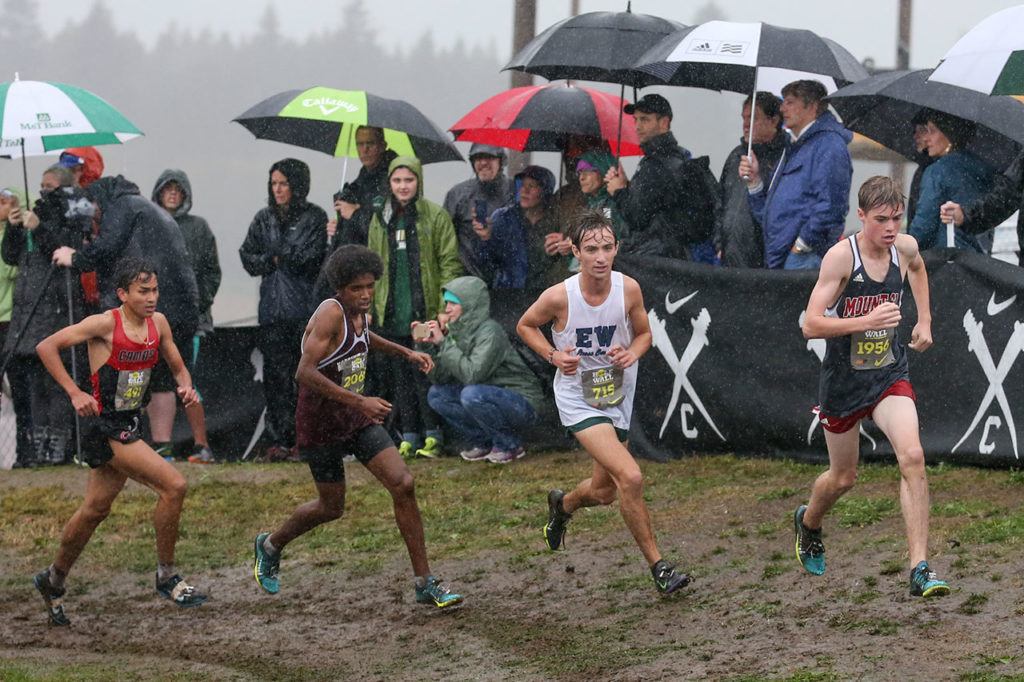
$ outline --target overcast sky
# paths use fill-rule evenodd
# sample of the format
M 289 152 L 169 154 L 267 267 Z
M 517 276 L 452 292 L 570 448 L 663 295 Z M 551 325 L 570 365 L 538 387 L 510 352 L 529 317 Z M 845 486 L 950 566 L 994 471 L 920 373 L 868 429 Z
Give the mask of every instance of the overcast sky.
M 718 0 L 713 3 L 731 21 L 765 21 L 783 26 L 812 29 L 839 42 L 859 58 L 872 57 L 880 68 L 894 65 L 898 0 L 860 0 L 856 2 L 810 1 Z M 438 45 L 461 39 L 469 45 L 492 46 L 502 60 L 511 53 L 512 0 L 366 0 L 363 4 L 372 20 L 368 30 L 380 35 L 391 31 L 406 39 L 416 39 L 428 28 Z M 263 0 L 178 0 L 168 1 L 104 0 L 115 16 L 118 27 L 134 32 L 147 43 L 173 23 L 183 30 L 199 31 L 205 29 L 239 38 L 255 34 L 261 17 L 270 2 Z M 973 0 L 967 3 L 956 0 L 918 0 L 913 10 L 911 59 L 913 68 L 931 67 L 958 38 L 987 15 L 1018 2 L 993 0 Z M 339 25 L 345 0 L 304 0 L 275 4 L 282 33 L 294 40 Z M 633 0 L 633 10 L 689 23 L 710 3 L 699 0 Z M 69 21 L 77 21 L 86 15 L 94 2 L 79 0 L 39 0 L 40 16 L 47 29 L 55 32 Z M 570 0 L 538 0 L 538 31 L 568 15 Z M 620 11 L 626 7 L 623 1 L 580 0 L 580 12 L 603 10 Z

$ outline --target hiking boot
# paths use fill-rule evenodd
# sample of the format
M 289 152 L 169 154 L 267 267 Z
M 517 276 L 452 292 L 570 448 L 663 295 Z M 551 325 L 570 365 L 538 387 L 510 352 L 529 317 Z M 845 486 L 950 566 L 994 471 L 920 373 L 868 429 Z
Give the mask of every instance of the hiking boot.
M 523 445 L 509 450 L 504 450 L 496 447 L 492 449 L 486 458 L 489 462 L 499 464 L 506 464 L 521 458 L 526 454 Z
M 416 450 L 415 455 L 432 459 L 443 455 L 443 445 L 440 439 L 430 436 L 426 436 L 423 447 Z
M 400 444 L 398 448 L 399 453 L 403 460 L 407 460 L 412 459 L 415 455 L 415 447 L 413 443 L 403 440 Z
M 417 603 L 432 604 L 439 608 L 447 608 L 458 604 L 463 601 L 462 595 L 451 592 L 449 588 L 433 576 L 428 576 L 423 587 L 416 586 L 415 591 L 415 599 Z
M 674 566 L 668 564 L 663 559 L 658 561 L 651 567 L 651 571 L 654 582 L 657 589 L 662 595 L 667 595 L 687 585 L 692 581 L 689 575 L 677 572 Z
M 65 626 L 70 625 L 70 621 L 65 615 L 62 602 L 62 598 L 66 591 L 64 588 L 57 589 L 51 586 L 49 578 L 49 569 L 45 569 L 34 576 L 33 583 L 36 589 L 42 597 L 46 605 L 49 621 L 53 626 Z
M 491 447 L 475 446 L 467 450 L 463 450 L 459 453 L 461 458 L 467 461 L 478 461 L 486 459 L 490 453 L 492 448 Z
M 261 533 L 256 536 L 254 543 L 254 577 L 263 590 L 270 594 L 277 594 L 279 590 L 279 575 L 280 553 L 272 556 L 264 549 L 264 541 L 271 533 Z
M 158 575 L 156 581 L 156 590 L 159 595 L 172 601 L 180 607 L 195 607 L 201 605 L 207 600 L 207 596 L 201 593 L 194 587 L 186 583 L 179 575 L 175 574 L 165 581 L 161 582 Z
M 549 549 L 553 551 L 558 550 L 563 544 L 567 525 L 572 515 L 565 512 L 562 504 L 565 493 L 558 489 L 552 489 L 548 495 L 549 515 L 547 523 L 543 528 L 544 538 Z
M 800 505 L 794 513 L 795 549 L 798 560 L 806 571 L 815 575 L 823 575 L 826 569 L 825 554 L 821 529 L 812 530 L 803 525 L 803 518 L 808 506 Z
M 212 449 L 207 445 L 203 445 L 195 444 L 192 454 L 188 458 L 188 463 L 201 464 L 212 464 L 216 462 Z
M 922 561 L 911 571 L 910 580 L 910 595 L 923 597 L 944 596 L 950 594 L 950 589 L 946 581 L 939 579 L 934 571 L 932 571 L 926 561 Z

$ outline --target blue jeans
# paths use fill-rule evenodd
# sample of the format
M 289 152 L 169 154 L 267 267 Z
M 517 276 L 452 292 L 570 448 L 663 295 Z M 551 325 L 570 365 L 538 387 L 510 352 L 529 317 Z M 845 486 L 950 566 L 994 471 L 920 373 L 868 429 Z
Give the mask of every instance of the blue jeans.
M 490 385 L 461 385 L 439 384 L 430 387 L 427 397 L 430 407 L 450 425 L 468 440 L 470 445 L 477 447 L 493 446 L 502 450 L 513 450 L 523 443 L 518 431 L 535 423 L 536 414 L 532 406 L 522 395 L 510 390 Z
M 791 251 L 787 254 L 783 269 L 788 270 L 817 270 L 821 268 L 822 257 L 816 253 L 795 253 Z

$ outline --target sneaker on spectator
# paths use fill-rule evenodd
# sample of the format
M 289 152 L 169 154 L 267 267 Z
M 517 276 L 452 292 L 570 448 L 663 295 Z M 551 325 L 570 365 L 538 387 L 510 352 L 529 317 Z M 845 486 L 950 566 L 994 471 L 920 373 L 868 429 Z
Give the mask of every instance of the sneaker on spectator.
M 417 456 L 429 458 L 437 458 L 443 454 L 443 444 L 439 439 L 432 436 L 427 436 L 424 443 L 423 447 L 416 450 L 415 453 Z
M 413 443 L 403 440 L 398 447 L 399 454 L 404 460 L 408 460 L 414 458 L 416 449 Z
M 173 451 L 173 447 L 171 443 L 154 443 L 153 446 L 154 451 L 166 461 L 170 462 L 174 462 Z
M 216 462 L 212 449 L 207 445 L 195 444 L 192 454 L 188 458 L 188 463 L 201 464 L 211 464 Z
M 489 462 L 500 464 L 505 464 L 521 458 L 525 455 L 525 448 L 520 446 L 509 450 L 504 450 L 497 447 L 493 448 L 486 457 Z
M 460 451 L 460 457 L 467 461 L 480 461 L 488 458 L 492 448 L 488 446 L 475 446 L 469 449 Z

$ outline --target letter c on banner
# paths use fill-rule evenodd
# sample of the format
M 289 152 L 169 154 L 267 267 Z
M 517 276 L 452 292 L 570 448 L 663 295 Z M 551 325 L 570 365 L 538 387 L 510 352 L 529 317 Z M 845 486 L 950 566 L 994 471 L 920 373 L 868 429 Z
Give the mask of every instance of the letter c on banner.
M 989 434 L 990 428 L 1000 429 L 1002 425 L 1002 419 L 996 415 L 990 415 L 986 421 L 981 438 L 979 442 L 979 453 L 987 455 L 995 451 L 995 443 L 989 441 Z
M 689 427 L 687 417 L 694 414 L 694 409 L 693 405 L 687 402 L 682 402 L 680 408 L 681 423 L 683 435 L 689 439 L 696 439 L 698 436 L 698 430 L 694 427 Z

